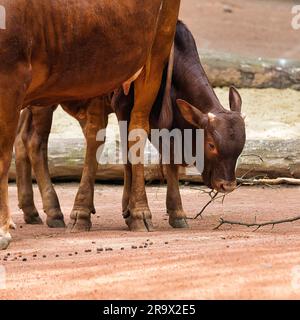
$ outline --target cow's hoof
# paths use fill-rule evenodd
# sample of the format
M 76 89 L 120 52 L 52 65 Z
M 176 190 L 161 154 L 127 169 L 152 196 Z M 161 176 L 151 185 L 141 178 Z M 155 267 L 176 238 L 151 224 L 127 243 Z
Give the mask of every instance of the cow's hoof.
M 123 213 L 123 216 L 127 225 L 128 226 L 130 231 L 137 232 L 150 232 L 154 230 L 154 229 L 151 217 L 151 212 L 147 209 L 143 210 L 139 210 L 133 214 L 128 209 L 127 211 Z
M 37 214 L 33 215 L 27 215 L 25 216 L 24 214 L 24 220 L 26 224 L 35 225 L 39 225 L 43 224 L 43 222 L 39 216 L 40 215 Z
M 154 230 L 152 222 L 150 219 L 140 219 L 128 217 L 125 220 L 126 223 L 129 228 L 130 231 L 135 232 L 149 232 Z
M 10 221 L 9 228 L 13 230 L 16 230 L 17 226 L 16 225 L 11 218 Z
M 9 245 L 11 241 L 11 236 L 8 232 L 4 234 L 1 234 L 0 237 L 0 250 L 6 250 Z
M 169 222 L 170 226 L 172 226 L 174 228 L 180 229 L 184 229 L 189 228 L 189 226 L 185 218 L 175 218 L 169 217 Z
M 92 227 L 91 218 L 91 212 L 86 210 L 80 209 L 73 209 L 70 216 L 70 221 L 68 225 L 67 230 L 69 232 L 81 232 L 90 231 L 91 227 Z
M 50 228 L 65 228 L 66 226 L 63 218 L 56 218 L 48 217 L 46 221 L 47 226 Z
M 83 219 L 79 219 L 75 220 L 71 219 L 70 223 L 68 224 L 67 231 L 71 233 L 82 232 L 90 231 L 92 224 L 90 220 Z
M 45 210 L 47 216 L 46 223 L 49 228 L 65 228 L 66 226 L 64 221 L 64 217 L 62 212 L 61 212 L 60 208 L 54 208 Z

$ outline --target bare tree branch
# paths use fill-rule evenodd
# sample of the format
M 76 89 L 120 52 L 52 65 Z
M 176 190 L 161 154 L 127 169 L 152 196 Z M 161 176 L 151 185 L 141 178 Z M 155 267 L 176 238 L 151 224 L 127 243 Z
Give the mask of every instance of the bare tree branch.
M 202 214 L 210 204 L 214 202 L 216 200 L 220 198 L 224 197 L 224 195 L 221 196 L 217 198 L 217 197 L 219 193 L 217 192 L 211 193 L 214 191 L 212 190 L 209 194 L 211 198 L 201 210 L 193 219 L 196 219 L 200 216 L 202 216 Z
M 261 223 L 253 222 L 255 223 L 247 223 L 238 221 L 234 221 L 226 220 L 222 218 L 220 218 L 220 222 L 219 225 L 214 228 L 214 230 L 217 230 L 222 226 L 226 224 L 231 225 L 237 225 L 249 227 L 256 227 L 254 231 L 256 231 L 262 227 L 264 227 L 270 225 L 272 226 L 272 230 L 273 229 L 275 225 L 286 223 L 291 223 L 300 220 L 300 216 L 296 216 L 296 217 L 279 220 L 270 221 Z

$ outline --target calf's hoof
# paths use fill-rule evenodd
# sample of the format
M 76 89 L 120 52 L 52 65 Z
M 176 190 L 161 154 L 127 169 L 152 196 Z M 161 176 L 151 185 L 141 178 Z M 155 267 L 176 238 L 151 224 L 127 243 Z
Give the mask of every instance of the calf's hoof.
M 67 228 L 68 232 L 73 232 L 71 233 L 80 232 L 90 231 L 91 227 L 92 227 L 91 218 L 91 213 L 86 211 L 77 210 L 73 210 L 71 214 L 71 218 Z
M 38 214 L 36 215 L 27 215 L 25 216 L 24 214 L 24 220 L 26 224 L 35 225 L 40 225 L 44 223 L 42 221 Z
M 189 228 L 189 226 L 186 220 L 186 218 L 175 218 L 169 217 L 169 222 L 170 226 L 172 226 L 174 228 L 181 229 L 185 229 Z
M 130 231 L 137 232 L 150 232 L 154 230 L 150 211 L 148 210 L 137 210 L 131 211 L 129 210 L 123 214 L 123 216 L 127 225 L 128 226 Z
M 11 241 L 11 235 L 7 232 L 8 233 L 4 233 L 4 232 L 0 230 L 0 250 L 6 250 L 9 245 Z
M 27 208 L 22 208 L 24 216 L 24 220 L 26 224 L 37 225 L 43 224 L 43 223 L 36 208 L 34 207 L 25 207 Z

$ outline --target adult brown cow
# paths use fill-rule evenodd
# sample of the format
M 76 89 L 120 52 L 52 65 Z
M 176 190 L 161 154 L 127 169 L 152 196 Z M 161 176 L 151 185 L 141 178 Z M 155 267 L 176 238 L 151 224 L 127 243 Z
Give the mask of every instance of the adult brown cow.
M 160 128 L 179 129 L 183 133 L 185 129 L 191 128 L 194 133 L 199 127 L 205 129 L 205 163 L 203 175 L 205 184 L 210 187 L 222 192 L 229 192 L 236 188 L 235 169 L 236 161 L 243 148 L 245 141 L 245 125 L 241 112 L 241 97 L 234 88 L 230 88 L 230 111 L 223 108 L 209 83 L 206 75 L 200 63 L 196 45 L 192 34 L 182 22 L 178 20 L 176 29 L 175 44 L 175 61 L 171 84 L 172 99 L 171 104 L 162 104 L 168 74 L 166 69 L 162 82 L 160 91 L 151 113 L 150 120 L 151 128 Z M 25 221 L 32 224 L 42 223 L 33 200 L 33 195 L 31 173 L 31 162 L 35 172 L 42 197 L 44 209 L 47 215 L 47 224 L 51 227 L 64 226 L 63 218 L 56 193 L 52 185 L 47 164 L 47 142 L 50 131 L 54 107 L 49 107 L 46 113 L 36 106 L 23 111 L 16 143 L 16 156 L 19 202 L 19 206 L 23 210 Z M 106 127 L 108 119 L 108 114 L 112 112 L 110 96 L 83 101 L 72 102 L 62 104 L 63 109 L 78 120 L 83 130 L 87 143 L 87 150 L 82 178 L 72 211 L 80 211 L 87 219 L 82 221 L 83 228 L 88 229 L 91 225 L 91 213 L 95 212 L 93 200 L 94 186 L 97 165 L 96 156 L 96 151 L 101 142 L 96 140 L 97 131 Z M 183 228 L 187 226 L 186 216 L 182 206 L 178 182 L 178 166 L 171 162 L 166 168 L 168 186 L 166 203 L 170 225 L 176 228 Z M 113 106 L 120 120 L 128 120 L 133 98 L 133 87 L 129 95 L 125 96 L 122 88 L 113 95 Z M 124 219 L 128 218 L 128 203 L 130 194 L 131 174 L 131 165 L 127 164 L 125 170 L 125 185 L 123 199 L 123 209 Z M 176 99 L 184 99 L 192 103 L 195 107 L 182 100 L 178 100 L 179 108 Z M 168 116 L 168 121 L 162 121 L 163 116 Z M 195 138 L 192 143 L 195 150 Z
M 29 105 L 47 105 L 70 100 L 86 99 L 108 93 L 128 82 L 128 79 L 136 79 L 134 103 L 129 126 L 130 130 L 137 128 L 149 129 L 149 115 L 160 86 L 163 69 L 169 58 L 179 12 L 180 0 L 88 0 L 84 1 L 78 0 L 67 1 L 63 0 L 13 0 L 0 0 L 0 4 L 5 10 L 5 29 L 0 29 L 0 201 L 0 249 L 6 249 L 12 239 L 9 232 L 10 218 L 8 203 L 8 187 L 7 180 L 13 145 L 21 107 Z M 144 183 L 143 164 L 133 165 L 133 180 L 130 201 L 131 229 L 144 229 L 151 224 L 151 214 L 148 206 Z M 81 218 L 77 215 L 74 219 L 74 226 Z

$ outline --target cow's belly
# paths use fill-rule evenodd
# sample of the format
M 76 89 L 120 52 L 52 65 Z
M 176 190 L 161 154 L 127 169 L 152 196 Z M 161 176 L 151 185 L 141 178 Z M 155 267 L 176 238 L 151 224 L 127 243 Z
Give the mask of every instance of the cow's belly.
M 160 0 L 149 0 L 145 1 L 135 0 L 91 0 L 66 2 L 65 0 L 53 0 L 47 1 L 41 0 L 35 2 L 34 12 L 40 13 L 34 26 L 33 38 L 32 67 L 32 81 L 25 98 L 26 103 L 49 102 L 53 103 L 70 99 L 82 99 L 95 96 L 109 92 L 118 87 L 137 72 L 145 63 L 155 36 L 157 16 L 160 8 Z

